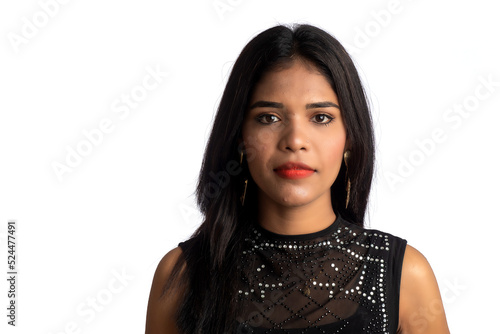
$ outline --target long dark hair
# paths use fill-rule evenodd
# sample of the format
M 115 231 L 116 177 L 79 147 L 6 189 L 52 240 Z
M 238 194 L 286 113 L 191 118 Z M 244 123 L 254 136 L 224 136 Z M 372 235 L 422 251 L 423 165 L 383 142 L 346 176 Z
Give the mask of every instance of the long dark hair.
M 280 25 L 261 32 L 245 46 L 234 65 L 223 93 L 206 149 L 196 191 L 198 205 L 205 220 L 183 247 L 183 255 L 176 264 L 164 290 L 168 295 L 168 290 L 175 287 L 174 281 L 183 282 L 187 287 L 178 310 L 177 324 L 181 333 L 233 333 L 236 314 L 235 294 L 239 277 L 238 262 L 239 251 L 244 239 L 246 230 L 255 219 L 257 210 L 256 187 L 249 174 L 245 159 L 240 166 L 242 146 L 240 138 L 243 119 L 254 88 L 264 73 L 281 66 L 285 66 L 299 57 L 314 65 L 327 79 L 337 95 L 346 130 L 347 143 L 351 154 L 348 164 L 348 177 L 351 183 L 349 204 L 346 209 L 346 167 L 343 162 L 338 176 L 331 188 L 332 208 L 346 220 L 363 227 L 364 218 L 374 170 L 374 140 L 372 122 L 366 96 L 354 64 L 346 51 L 334 37 L 319 28 L 309 25 L 298 25 L 291 27 Z M 240 202 L 245 178 L 249 182 L 243 207 Z

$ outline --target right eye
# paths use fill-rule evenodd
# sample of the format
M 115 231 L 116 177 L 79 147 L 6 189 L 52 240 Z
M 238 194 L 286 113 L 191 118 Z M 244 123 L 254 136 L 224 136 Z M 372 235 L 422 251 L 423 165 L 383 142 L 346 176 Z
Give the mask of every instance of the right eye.
M 265 114 L 261 115 L 256 118 L 260 123 L 265 124 L 270 124 L 278 122 L 280 119 L 276 115 L 270 114 Z

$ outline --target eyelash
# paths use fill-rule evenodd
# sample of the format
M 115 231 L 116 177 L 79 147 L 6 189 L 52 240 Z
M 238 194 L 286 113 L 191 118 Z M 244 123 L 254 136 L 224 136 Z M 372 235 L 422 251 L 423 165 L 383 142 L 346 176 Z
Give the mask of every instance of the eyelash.
M 274 117 L 279 119 L 276 115 L 270 114 L 263 114 L 256 117 L 256 118 L 258 122 L 264 125 L 269 125 L 274 123 L 276 122 L 263 122 L 263 120 L 267 117 Z
M 274 117 L 278 119 L 279 119 L 279 117 L 275 115 L 271 114 L 263 114 L 256 117 L 256 118 L 258 122 L 264 125 L 270 125 L 275 123 L 277 122 L 263 122 L 263 118 L 264 119 L 267 117 Z M 317 114 L 312 117 L 313 118 L 314 118 L 318 116 L 322 116 L 327 117 L 325 118 L 329 120 L 326 123 L 322 122 L 314 122 L 320 125 L 328 126 L 328 125 L 336 118 L 327 114 Z
M 325 123 L 321 122 L 317 124 L 328 126 L 334 119 L 334 117 L 326 114 L 317 114 L 312 117 L 314 118 L 318 116 L 324 116 L 326 117 L 328 121 Z

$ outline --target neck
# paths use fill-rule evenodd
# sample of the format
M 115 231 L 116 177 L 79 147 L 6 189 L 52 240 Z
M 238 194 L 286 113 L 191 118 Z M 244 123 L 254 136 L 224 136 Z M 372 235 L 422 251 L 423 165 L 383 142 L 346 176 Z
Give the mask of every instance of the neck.
M 331 201 L 330 196 L 324 196 L 304 205 L 296 206 L 284 206 L 270 200 L 265 196 L 260 193 L 258 204 L 259 208 L 258 219 L 261 226 L 267 230 L 278 234 L 291 235 L 307 234 L 316 232 L 324 229 L 331 225 L 335 220 L 336 216 L 331 205 Z

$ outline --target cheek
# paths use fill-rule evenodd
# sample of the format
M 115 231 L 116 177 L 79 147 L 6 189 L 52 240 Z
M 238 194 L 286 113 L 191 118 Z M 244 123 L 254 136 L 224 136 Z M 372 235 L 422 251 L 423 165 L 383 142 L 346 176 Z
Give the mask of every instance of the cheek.
M 335 167 L 331 169 L 337 173 L 341 165 L 343 160 L 343 156 L 345 145 L 345 138 L 340 138 L 336 140 L 331 140 L 325 144 L 325 152 L 331 152 L 326 157 L 325 163 L 330 166 Z
M 258 131 L 243 131 L 243 139 L 245 150 L 247 162 L 250 164 L 255 164 L 254 160 L 260 161 L 261 164 L 266 159 L 266 155 L 271 151 L 271 147 L 274 140 L 273 132 L 267 129 L 263 129 Z

